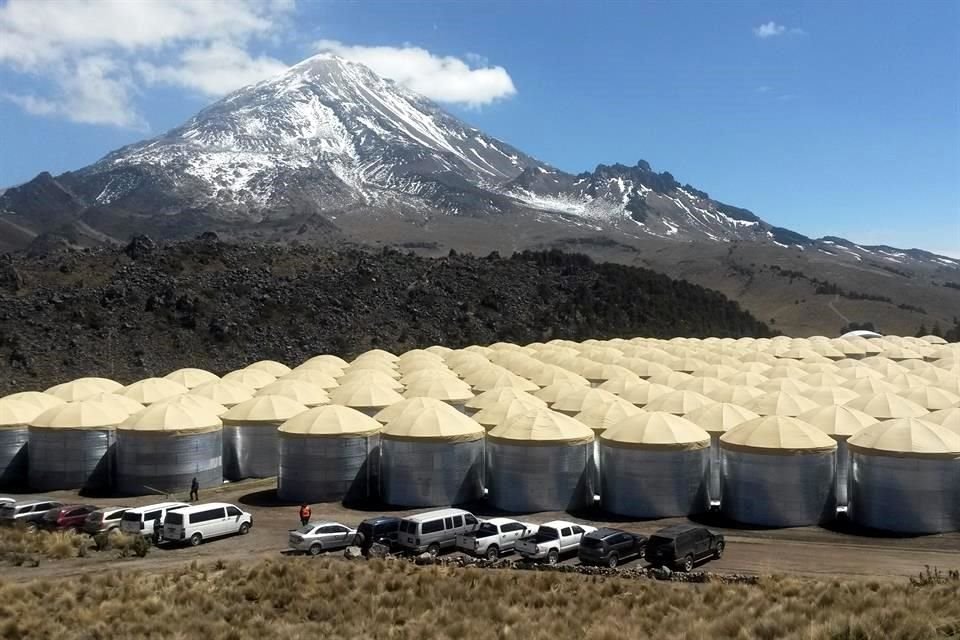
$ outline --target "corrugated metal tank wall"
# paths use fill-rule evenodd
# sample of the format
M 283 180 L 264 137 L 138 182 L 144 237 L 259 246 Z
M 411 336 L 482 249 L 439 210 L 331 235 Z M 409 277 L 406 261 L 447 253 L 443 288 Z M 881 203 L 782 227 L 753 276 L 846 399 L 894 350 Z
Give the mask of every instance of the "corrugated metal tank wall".
M 486 447 L 488 500 L 495 508 L 513 512 L 550 511 L 574 510 L 593 503 L 595 470 L 593 460 L 594 443 L 575 444 L 537 445 L 524 444 L 512 445 L 502 442 L 488 441 Z
M 0 486 L 14 486 L 22 484 L 27 478 L 28 470 L 28 427 L 6 427 L 0 428 Z
M 197 478 L 201 488 L 219 487 L 223 482 L 222 465 L 222 435 L 219 429 L 208 433 L 178 435 L 174 434 L 140 433 L 133 431 L 118 430 L 116 450 L 116 487 L 119 492 L 131 495 L 142 495 L 158 492 L 173 492 L 189 490 L 193 477 Z
M 416 507 L 444 506 L 468 502 L 482 497 L 483 491 L 482 483 L 484 440 L 480 439 L 463 442 L 421 442 L 383 437 L 381 441 L 381 483 L 383 498 L 388 504 Z
M 293 502 L 363 501 L 377 496 L 379 478 L 380 434 L 338 438 L 299 436 L 289 437 L 281 434 L 279 438 L 279 459 L 278 498 Z
M 721 453 L 722 481 L 722 511 L 726 517 L 742 523 L 774 527 L 806 526 L 826 522 L 834 518 L 836 511 L 835 479 L 836 467 L 835 451 L 830 451 L 791 455 L 777 455 L 748 453 L 741 450 L 723 449 Z
M 710 447 L 685 451 L 660 451 L 612 446 L 601 440 L 600 451 L 601 504 L 605 510 L 615 514 L 639 518 L 655 518 L 685 516 L 705 512 L 708 507 L 708 488 Z
M 32 489 L 43 491 L 53 490 L 109 487 L 113 481 L 116 433 L 115 429 L 69 429 L 29 428 L 29 483 Z
M 249 478 L 264 478 L 278 475 L 278 431 L 279 423 L 266 423 L 260 422 L 248 424 L 223 424 L 223 474 L 226 479 L 233 481 Z

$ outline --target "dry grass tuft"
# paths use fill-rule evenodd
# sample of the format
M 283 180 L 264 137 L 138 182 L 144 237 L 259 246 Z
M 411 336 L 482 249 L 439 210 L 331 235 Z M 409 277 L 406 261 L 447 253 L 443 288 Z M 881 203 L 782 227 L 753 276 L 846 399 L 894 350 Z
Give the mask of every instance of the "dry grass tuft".
M 906 584 L 859 582 L 823 582 L 786 578 L 765 578 L 760 585 L 680 584 L 579 575 L 434 566 L 420 567 L 391 559 L 352 564 L 330 558 L 307 563 L 292 557 L 249 565 L 237 563 L 196 564 L 161 574 L 125 573 L 86 575 L 76 581 L 20 585 L 0 583 L 0 638 L 45 637 L 229 638 L 236 640 L 272 638 L 366 637 L 402 640 L 490 638 L 621 640 L 629 638 L 684 639 L 921 639 L 954 637 L 960 630 L 960 599 L 956 583 Z
M 30 531 L 23 527 L 17 526 L 0 529 L 0 562 L 16 564 L 22 564 L 31 558 L 44 557 L 54 559 L 61 559 L 85 556 L 90 548 L 92 539 L 87 535 L 71 531 Z

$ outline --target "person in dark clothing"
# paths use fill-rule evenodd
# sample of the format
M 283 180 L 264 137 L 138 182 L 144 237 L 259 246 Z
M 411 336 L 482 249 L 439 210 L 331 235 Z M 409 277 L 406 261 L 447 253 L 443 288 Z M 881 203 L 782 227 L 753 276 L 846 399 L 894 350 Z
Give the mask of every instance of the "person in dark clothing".
M 199 484 L 198 480 L 195 476 L 191 481 L 190 496 L 190 501 L 199 501 Z
M 307 504 L 302 504 L 299 511 L 299 515 L 302 526 L 306 526 L 309 522 L 312 515 L 312 511 L 311 507 Z

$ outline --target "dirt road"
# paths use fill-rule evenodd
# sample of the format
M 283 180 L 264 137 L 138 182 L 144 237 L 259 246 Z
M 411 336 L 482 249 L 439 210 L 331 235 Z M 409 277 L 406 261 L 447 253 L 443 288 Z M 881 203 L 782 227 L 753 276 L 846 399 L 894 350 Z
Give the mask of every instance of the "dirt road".
M 790 574 L 813 577 L 854 577 L 879 580 L 904 580 L 930 566 L 943 570 L 960 568 L 960 533 L 914 537 L 885 537 L 870 535 L 839 523 L 831 528 L 809 527 L 786 529 L 745 528 L 721 521 L 718 516 L 706 516 L 700 522 L 727 535 L 727 545 L 724 557 L 705 566 L 712 572 L 745 574 Z M 193 562 L 238 561 L 277 556 L 285 551 L 288 530 L 299 525 L 296 505 L 283 505 L 276 501 L 272 480 L 226 485 L 218 490 L 205 492 L 202 499 L 234 502 L 254 515 L 254 526 L 249 535 L 208 542 L 198 547 L 160 547 L 144 558 L 118 560 L 113 553 L 91 553 L 90 557 L 59 561 L 43 561 L 39 567 L 4 567 L 4 578 L 15 580 L 72 576 L 113 568 L 150 571 L 175 567 Z M 574 516 L 563 513 L 539 513 L 515 518 L 537 523 L 558 519 L 572 519 L 597 526 L 608 525 L 646 534 L 687 519 L 669 519 L 653 521 L 612 520 L 610 515 L 598 511 Z M 354 527 L 366 517 L 379 514 L 401 515 L 424 510 L 398 510 L 389 507 L 352 509 L 337 503 L 313 504 L 313 520 L 335 520 Z M 91 502 L 102 505 L 140 505 L 159 501 L 155 498 L 116 499 L 79 498 L 75 493 L 62 492 L 51 495 L 69 502 Z M 481 517 L 500 515 L 478 505 L 474 512 Z M 577 563 L 576 559 L 565 559 L 567 563 Z M 643 562 L 636 560 L 626 566 Z

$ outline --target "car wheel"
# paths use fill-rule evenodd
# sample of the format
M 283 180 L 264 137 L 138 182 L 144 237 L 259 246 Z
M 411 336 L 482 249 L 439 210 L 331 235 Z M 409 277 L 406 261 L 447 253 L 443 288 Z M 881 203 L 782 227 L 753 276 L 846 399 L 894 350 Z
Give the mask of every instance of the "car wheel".
M 618 554 L 614 552 L 609 557 L 607 563 L 608 567 L 612 569 L 617 567 L 619 563 L 619 558 Z
M 309 547 L 309 554 L 313 556 L 317 556 L 321 553 L 322 549 L 321 544 L 315 543 Z
M 190 545 L 195 547 L 201 544 L 202 540 L 202 535 L 199 533 L 195 533 L 189 538 Z
M 241 535 L 245 535 L 249 533 L 250 529 L 250 524 L 245 522 L 240 525 L 238 533 Z
M 356 533 L 351 544 L 362 548 L 364 546 L 365 536 L 361 533 Z
M 715 549 L 714 556 L 717 559 L 721 559 L 724 551 L 724 543 L 719 541 Z
M 694 567 L 694 561 L 693 556 L 688 554 L 684 559 L 683 563 L 682 568 L 684 572 L 690 572 Z
M 548 564 L 552 565 L 556 565 L 559 561 L 559 552 L 555 549 L 553 549 L 548 552 L 547 559 Z
M 490 545 L 487 550 L 485 555 L 486 559 L 491 561 L 499 559 L 499 548 L 495 545 Z
M 429 545 L 427 549 L 427 553 L 433 557 L 437 557 L 440 552 L 440 546 L 436 543 L 432 543 L 434 544 Z

